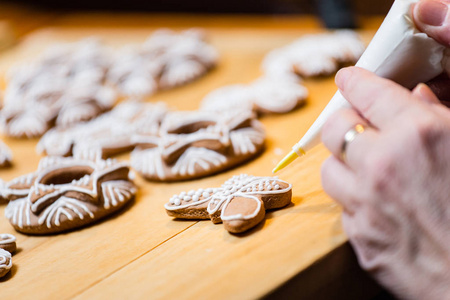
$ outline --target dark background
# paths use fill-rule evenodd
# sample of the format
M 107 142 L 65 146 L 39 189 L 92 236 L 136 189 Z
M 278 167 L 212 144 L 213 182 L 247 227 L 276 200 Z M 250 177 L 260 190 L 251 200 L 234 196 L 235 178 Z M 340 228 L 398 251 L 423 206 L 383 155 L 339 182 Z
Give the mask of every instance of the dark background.
M 280 14 L 307 14 L 318 13 L 320 9 L 318 6 L 329 5 L 333 6 L 340 5 L 344 2 L 351 8 L 354 13 L 363 15 L 372 14 L 386 14 L 389 8 L 392 4 L 394 0 L 120 0 L 42 0 L 10 0 L 0 2 L 31 5 L 37 8 L 68 10 L 110 10 L 133 11 L 162 12 L 180 12 L 215 13 L 257 13 Z

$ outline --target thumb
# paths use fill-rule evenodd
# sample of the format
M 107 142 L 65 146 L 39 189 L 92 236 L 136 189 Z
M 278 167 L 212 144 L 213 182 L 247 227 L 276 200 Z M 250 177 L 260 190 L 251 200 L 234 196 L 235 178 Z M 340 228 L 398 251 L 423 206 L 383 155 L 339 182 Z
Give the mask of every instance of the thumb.
M 447 47 L 450 47 L 450 0 L 420 0 L 414 7 L 412 12 L 414 21 L 419 30 L 425 33 Z

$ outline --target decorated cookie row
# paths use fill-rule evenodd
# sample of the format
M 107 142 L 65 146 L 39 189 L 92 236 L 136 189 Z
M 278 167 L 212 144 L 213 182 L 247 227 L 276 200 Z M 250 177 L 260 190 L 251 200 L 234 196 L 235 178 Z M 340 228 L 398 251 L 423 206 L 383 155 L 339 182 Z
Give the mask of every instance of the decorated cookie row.
M 150 36 L 145 43 L 138 48 L 127 48 L 116 53 L 102 44 L 98 39 L 89 38 L 73 44 L 61 44 L 52 46 L 43 55 L 40 60 L 34 63 L 16 67 L 9 72 L 7 88 L 5 92 L 4 105 L 1 115 L 4 131 L 7 135 L 15 137 L 39 137 L 54 125 L 64 128 L 80 122 L 87 121 L 112 108 L 118 96 L 117 91 L 124 95 L 145 96 L 153 93 L 159 89 L 165 89 L 184 84 L 201 76 L 216 65 L 218 58 L 217 51 L 206 42 L 204 31 L 191 29 L 177 33 L 170 30 L 159 30 Z
M 156 181 L 174 181 L 190 179 L 207 176 L 225 170 L 256 157 L 263 149 L 265 138 L 265 132 L 261 124 L 252 112 L 247 110 L 238 110 L 223 112 L 189 111 L 179 111 L 169 112 L 164 104 L 160 103 L 155 104 L 136 102 L 124 102 L 108 113 L 90 122 L 65 129 L 55 128 L 46 133 L 38 144 L 38 151 L 50 155 L 63 156 L 75 154 L 79 157 L 91 158 L 100 155 L 104 157 L 134 149 L 131 155 L 131 166 L 145 178 Z

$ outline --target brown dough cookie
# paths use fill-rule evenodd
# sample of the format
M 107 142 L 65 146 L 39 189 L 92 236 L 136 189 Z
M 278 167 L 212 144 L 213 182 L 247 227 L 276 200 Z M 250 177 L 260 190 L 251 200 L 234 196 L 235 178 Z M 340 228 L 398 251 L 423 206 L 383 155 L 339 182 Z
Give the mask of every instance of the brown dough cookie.
M 233 177 L 227 181 L 219 188 L 212 188 L 193 190 L 173 196 L 165 206 L 168 215 L 176 218 L 187 219 L 210 219 L 215 223 L 223 222 L 225 229 L 230 232 L 235 233 L 240 233 L 248 230 L 254 227 L 264 219 L 266 209 L 281 208 L 291 203 L 292 189 L 292 185 L 275 177 L 259 177 L 244 174 Z
M 276 49 L 267 54 L 262 65 L 265 74 L 272 76 L 277 76 L 289 74 L 296 74 L 302 77 L 327 76 L 335 72 L 343 65 L 354 64 L 364 52 L 365 47 L 358 35 L 354 32 L 349 30 L 341 30 L 330 33 L 306 35 L 299 39 L 284 47 Z
M 37 171 L 17 178 L 3 186 L 1 193 L 9 202 L 5 210 L 5 215 L 16 230 L 23 233 L 32 234 L 44 234 L 57 233 L 81 227 L 94 222 L 120 209 L 133 198 L 136 192 L 136 187 L 130 179 L 128 165 L 110 159 L 106 160 L 98 159 L 94 161 L 75 158 L 45 157 L 41 161 Z
M 159 140 L 155 140 L 155 145 L 148 141 L 147 145 L 136 148 L 131 155 L 131 166 L 146 179 L 158 181 L 172 181 L 187 180 L 211 175 L 230 168 L 254 158 L 264 149 L 265 133 L 260 122 L 255 119 L 255 115 L 250 111 L 207 112 L 201 111 L 191 111 L 189 112 L 173 112 L 168 114 L 161 125 Z
M 4 99 L 4 107 L 1 113 L 5 134 L 14 137 L 36 137 L 40 136 L 53 126 L 67 127 L 79 122 L 87 121 L 112 108 L 117 98 L 116 92 L 110 87 L 106 85 L 106 73 L 111 63 L 108 48 L 104 47 L 98 40 L 91 38 L 72 44 L 54 45 L 46 50 L 42 57 L 34 63 L 15 68 L 10 73 Z
M 16 250 L 16 237 L 10 234 L 0 234 L 0 248 L 5 250 L 11 253 L 11 254 L 15 252 Z
M 114 109 L 89 122 L 78 124 L 70 128 L 54 128 L 47 132 L 40 140 L 37 146 L 37 152 L 54 156 L 65 156 L 72 155 L 75 149 L 78 153 L 84 157 L 89 157 L 88 152 L 95 151 L 101 151 L 102 157 L 105 158 L 126 151 L 132 150 L 137 144 L 138 139 L 145 144 L 145 140 L 158 135 L 160 123 L 167 112 L 167 108 L 165 104 L 161 102 L 157 103 L 146 103 L 131 101 L 125 101 L 116 106 Z
M 6 275 L 10 270 L 12 266 L 12 262 L 11 253 L 7 251 L 0 248 L 0 278 Z
M 217 51 L 209 44 L 205 41 L 206 37 L 204 31 L 192 29 L 178 32 L 165 29 L 163 30 L 158 30 L 150 36 L 144 44 L 137 49 L 125 49 L 118 57 L 116 62 L 108 73 L 108 79 L 116 85 L 121 93 L 128 96 L 147 96 L 152 94 L 161 89 L 167 89 L 188 83 L 198 78 L 206 73 L 217 64 L 218 56 Z
M 305 100 L 308 96 L 308 90 L 304 87 L 296 76 L 279 76 L 273 77 L 263 76 L 248 85 L 239 84 L 227 86 L 217 89 L 206 95 L 201 104 L 201 109 L 207 111 L 216 111 L 218 112 L 226 110 L 247 109 L 252 110 L 259 114 L 287 113 L 295 109 L 305 103 Z

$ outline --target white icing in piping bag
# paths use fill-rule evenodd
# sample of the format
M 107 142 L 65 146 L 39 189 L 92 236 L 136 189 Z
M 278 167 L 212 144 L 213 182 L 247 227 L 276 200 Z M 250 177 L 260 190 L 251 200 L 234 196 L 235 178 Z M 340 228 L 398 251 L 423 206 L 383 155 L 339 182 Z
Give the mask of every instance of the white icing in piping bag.
M 413 88 L 419 83 L 429 81 L 443 72 L 443 68 L 445 47 L 441 45 L 425 34 L 420 32 L 416 29 L 410 16 L 411 5 L 420 0 L 396 0 L 382 24 L 369 45 L 355 66 L 360 67 L 373 72 L 379 76 L 390 79 L 408 88 Z M 350 107 L 350 105 L 338 90 L 331 100 L 310 128 L 298 143 L 293 146 L 293 150 L 280 162 L 273 171 L 274 173 L 282 169 L 320 143 L 320 135 L 321 129 L 328 117 L 341 108 Z

